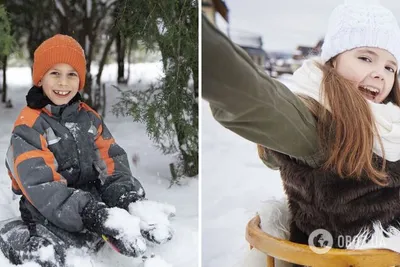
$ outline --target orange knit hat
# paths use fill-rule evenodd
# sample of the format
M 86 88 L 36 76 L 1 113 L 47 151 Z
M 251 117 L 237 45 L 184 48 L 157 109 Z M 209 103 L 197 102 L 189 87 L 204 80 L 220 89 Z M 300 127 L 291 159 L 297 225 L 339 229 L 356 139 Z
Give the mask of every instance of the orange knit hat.
M 54 65 L 60 63 L 65 63 L 70 65 L 77 71 L 79 78 L 79 90 L 83 89 L 85 84 L 86 70 L 86 63 L 84 51 L 78 42 L 71 37 L 66 35 L 56 34 L 56 35 L 44 41 L 34 52 L 33 73 L 33 84 L 37 86 L 39 82 L 47 71 Z

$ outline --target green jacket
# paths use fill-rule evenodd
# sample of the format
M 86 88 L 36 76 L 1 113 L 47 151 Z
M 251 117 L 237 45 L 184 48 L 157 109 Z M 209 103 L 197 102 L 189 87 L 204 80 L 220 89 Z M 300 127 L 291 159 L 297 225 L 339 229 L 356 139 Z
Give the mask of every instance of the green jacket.
M 316 120 L 304 103 L 283 84 L 267 75 L 264 70 L 259 69 L 244 50 L 236 45 L 221 32 L 217 29 L 203 16 L 202 21 L 202 97 L 209 102 L 214 118 L 226 128 L 255 143 L 267 148 L 287 155 L 313 167 L 320 167 L 323 157 L 319 149 L 316 125 Z M 273 157 L 261 157 L 266 165 L 272 168 L 278 167 Z

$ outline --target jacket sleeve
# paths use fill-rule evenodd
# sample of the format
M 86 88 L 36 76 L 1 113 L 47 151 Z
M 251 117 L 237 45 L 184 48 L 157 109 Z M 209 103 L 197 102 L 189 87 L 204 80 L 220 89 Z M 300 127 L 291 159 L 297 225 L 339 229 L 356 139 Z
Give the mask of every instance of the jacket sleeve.
M 7 167 L 13 180 L 13 189 L 18 189 L 35 208 L 48 220 L 57 226 L 71 232 L 78 232 L 84 228 L 80 214 L 91 197 L 90 194 L 83 191 L 67 187 L 67 182 L 57 171 L 57 162 L 52 152 L 48 149 L 45 137 L 29 125 L 21 123 L 15 126 L 12 134 L 10 146 L 7 156 Z
M 258 144 L 257 147 L 259 157 L 264 164 L 269 168 L 273 170 L 279 170 L 279 164 L 271 154 L 270 154 L 268 149 Z
M 262 70 L 255 66 L 251 59 L 244 50 L 234 44 L 222 33 L 212 25 L 204 16 L 202 22 L 202 97 L 209 102 L 213 116 L 220 124 L 252 142 L 299 159 L 305 159 L 315 156 L 319 150 L 315 119 L 304 103 L 284 85 L 278 81 L 271 78 Z
M 145 196 L 145 191 L 140 183 L 136 178 L 132 176 L 130 169 L 127 155 L 123 148 L 118 145 L 102 119 L 96 112 L 97 133 L 95 141 L 97 160 L 95 164 L 102 182 L 101 193 L 102 200 L 110 207 L 115 207 L 126 208 L 121 204 L 125 204 L 125 202 L 121 202 L 123 197 L 129 195 L 136 198 L 135 200 L 143 199 Z

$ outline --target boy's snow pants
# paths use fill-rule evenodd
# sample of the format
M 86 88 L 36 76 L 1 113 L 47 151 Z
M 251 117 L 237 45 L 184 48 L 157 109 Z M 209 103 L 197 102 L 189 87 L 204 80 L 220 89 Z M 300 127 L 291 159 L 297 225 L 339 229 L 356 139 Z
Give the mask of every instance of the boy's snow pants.
M 32 261 L 36 262 L 42 266 L 49 267 L 60 267 L 65 266 L 67 248 L 89 249 L 87 251 L 97 251 L 104 243 L 101 238 L 94 234 L 89 232 L 71 233 L 57 227 L 50 223 L 41 224 L 39 223 L 29 223 L 25 222 L 20 219 L 14 219 L 0 223 L 0 248 L 4 255 L 14 264 L 22 264 L 23 262 Z

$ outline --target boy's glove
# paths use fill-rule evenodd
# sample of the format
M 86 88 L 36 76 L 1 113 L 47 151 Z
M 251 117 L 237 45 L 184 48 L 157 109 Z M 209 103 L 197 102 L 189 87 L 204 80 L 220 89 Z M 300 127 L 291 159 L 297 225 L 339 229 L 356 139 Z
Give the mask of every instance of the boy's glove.
M 146 250 L 146 243 L 139 231 L 139 223 L 137 218 L 133 217 L 124 210 L 117 208 L 109 208 L 103 203 L 91 200 L 86 206 L 82 212 L 82 219 L 84 224 L 87 229 L 100 235 L 108 242 L 112 245 L 115 250 L 127 256 L 138 257 L 142 255 Z
M 136 216 L 140 218 L 140 227 L 142 235 L 148 240 L 154 243 L 161 244 L 165 243 L 172 239 L 173 234 L 173 230 L 170 226 L 170 222 L 169 219 L 174 216 L 175 216 L 176 210 L 174 206 L 154 201 L 144 200 L 140 200 L 129 204 L 128 208 L 131 215 Z
M 117 207 L 122 208 L 126 210 L 128 210 L 129 205 L 132 203 L 139 201 L 144 200 L 144 195 L 142 192 L 142 191 L 137 192 L 135 191 L 130 191 L 123 194 L 119 197 Z
M 106 177 L 100 177 L 106 181 L 101 187 L 100 190 L 102 201 L 105 202 L 108 207 L 116 207 L 128 210 L 128 206 L 130 203 L 145 199 L 145 190 L 137 179 L 131 176 L 128 177 L 125 173 L 115 173 Z

